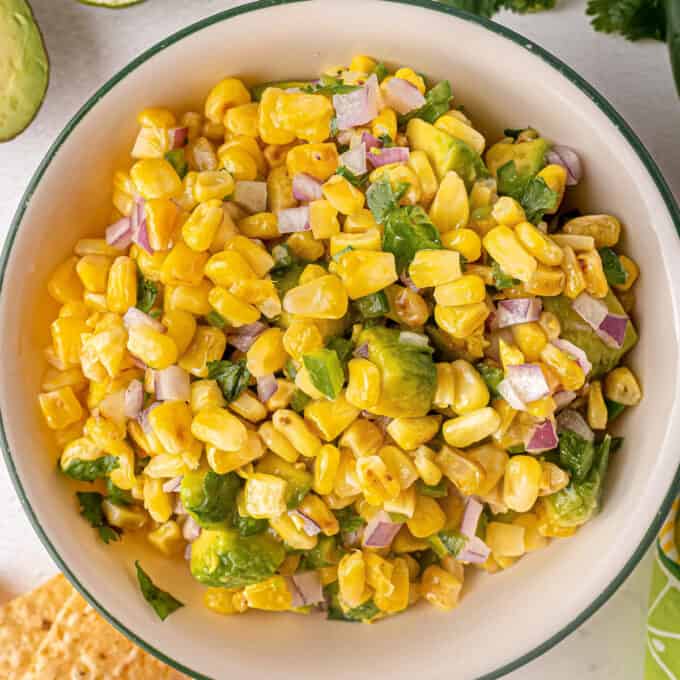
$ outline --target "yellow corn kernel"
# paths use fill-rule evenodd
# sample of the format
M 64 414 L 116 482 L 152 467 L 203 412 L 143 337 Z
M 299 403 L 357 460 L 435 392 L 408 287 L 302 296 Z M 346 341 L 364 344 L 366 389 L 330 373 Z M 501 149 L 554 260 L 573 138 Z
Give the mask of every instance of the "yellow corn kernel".
M 226 346 L 226 338 L 223 332 L 216 328 L 204 326 L 199 326 L 196 331 L 189 347 L 181 357 L 178 362 L 179 366 L 183 368 L 193 375 L 205 379 L 208 375 L 207 363 L 221 359 L 224 353 Z
M 491 407 L 485 407 L 447 421 L 443 425 L 443 435 L 448 444 L 455 447 L 466 447 L 491 435 L 497 430 L 501 423 L 500 415 Z
M 339 441 L 339 446 L 344 449 L 349 449 L 356 458 L 363 456 L 376 454 L 382 445 L 384 440 L 384 435 L 381 429 L 371 421 L 364 419 L 356 419 L 344 432 Z
M 525 531 L 524 536 L 525 552 L 531 552 L 545 547 L 549 544 L 545 537 L 540 534 L 538 530 L 538 517 L 533 513 L 524 513 L 514 518 L 512 522 L 514 524 L 523 527 Z
M 526 360 L 530 362 L 534 362 L 539 360 L 541 352 L 548 341 L 546 334 L 540 324 L 536 322 L 529 322 L 512 326 L 512 332 L 515 342 L 523 354 Z
M 323 243 L 314 239 L 311 231 L 304 231 L 291 234 L 286 241 L 286 245 L 290 248 L 297 257 L 303 260 L 314 261 L 322 257 L 325 253 Z
M 258 102 L 252 102 L 234 106 L 227 109 L 224 118 L 224 125 L 229 132 L 236 135 L 244 135 L 250 137 L 258 137 L 258 131 L 257 125 L 258 117 Z
M 331 319 L 340 319 L 346 314 L 348 305 L 348 295 L 340 278 L 331 274 L 314 280 L 306 284 L 293 288 L 286 293 L 283 302 L 283 307 L 286 312 L 306 318 Z
M 481 466 L 484 471 L 484 478 L 477 493 L 481 496 L 486 496 L 492 492 L 503 476 L 507 463 L 509 457 L 506 451 L 496 444 L 482 444 L 467 450 L 466 453 L 467 458 Z
M 351 59 L 349 70 L 355 72 L 366 74 L 371 74 L 375 69 L 377 64 L 371 57 L 363 55 L 356 55 Z
M 258 583 L 246 586 L 243 591 L 248 607 L 256 609 L 271 611 L 285 611 L 291 609 L 292 605 L 292 596 L 284 576 L 276 575 Z
M 499 265 L 503 271 L 509 275 L 522 281 L 528 282 L 537 269 L 537 260 L 523 248 L 515 234 L 508 226 L 498 226 L 490 230 L 483 239 L 483 245 L 489 254 Z
M 107 305 L 110 311 L 120 314 L 124 314 L 130 307 L 135 306 L 137 299 L 137 270 L 135 262 L 130 257 L 122 256 L 115 259 L 109 271 L 106 293 Z
M 286 158 L 289 151 L 299 144 L 295 142 L 283 145 L 272 144 L 265 147 L 263 154 L 267 164 L 271 170 L 278 169 L 286 166 Z
M 107 521 L 110 525 L 118 527 L 125 530 L 137 530 L 142 528 L 145 524 L 148 518 L 146 513 L 140 507 L 128 506 L 130 507 L 116 505 L 105 499 L 102 503 L 102 510 Z
M 221 201 L 215 199 L 201 203 L 195 207 L 190 216 L 182 227 L 182 237 L 187 245 L 193 250 L 199 252 L 208 250 L 222 222 L 224 215 Z
M 296 388 L 294 383 L 284 379 L 278 378 L 277 383 L 278 387 L 276 391 L 267 401 L 265 405 L 270 412 L 274 412 L 275 410 L 287 408 L 292 398 Z
M 555 296 L 561 294 L 564 290 L 566 278 L 563 270 L 556 267 L 549 267 L 539 262 L 537 269 L 534 273 L 529 282 L 522 284 L 521 290 L 531 295 L 550 296 Z
M 188 128 L 188 137 L 191 142 L 200 135 L 203 123 L 203 117 L 201 113 L 189 111 L 183 114 L 180 119 L 180 124 L 183 126 Z
M 330 240 L 330 253 L 332 257 L 349 247 L 354 250 L 381 251 L 382 236 L 379 229 L 373 228 L 361 232 L 353 233 L 349 233 L 345 232 L 332 236 Z
M 218 150 L 218 155 L 231 148 L 239 148 L 246 152 L 255 160 L 258 170 L 258 174 L 263 176 L 267 174 L 267 163 L 263 153 L 257 140 L 252 137 L 244 135 L 232 135 L 225 142 Z
M 175 228 L 179 215 L 179 209 L 175 202 L 166 198 L 159 198 L 146 201 L 144 208 L 145 212 L 148 236 L 150 246 L 155 250 L 166 250 L 170 245 Z
M 641 388 L 635 376 L 629 368 L 625 367 L 618 367 L 609 372 L 605 377 L 604 386 L 604 392 L 607 399 L 617 402 L 626 406 L 633 406 L 638 404 L 642 397 Z
M 169 140 L 168 131 L 161 127 L 153 125 L 149 126 L 142 126 L 136 138 L 130 154 L 134 159 L 149 158 L 163 158 L 165 153 L 169 150 Z
M 147 540 L 158 550 L 165 555 L 169 557 L 175 556 L 181 552 L 185 544 L 180 527 L 174 520 L 170 520 L 163 523 L 156 529 L 147 534 Z
M 89 238 L 81 239 L 76 242 L 74 249 L 75 254 L 79 256 L 93 255 L 113 257 L 120 254 L 122 250 L 109 245 L 105 239 Z
M 118 458 L 119 467 L 111 471 L 109 475 L 110 479 L 115 485 L 124 490 L 130 490 L 137 486 L 137 480 L 134 469 L 135 461 L 135 454 L 131 447 L 124 441 L 109 442 L 108 451 L 110 454 Z
M 394 77 L 403 79 L 415 86 L 421 94 L 424 94 L 426 88 L 424 79 L 411 68 L 400 68 L 395 73 Z
M 522 351 L 514 345 L 500 338 L 499 341 L 499 354 L 501 365 L 505 371 L 510 366 L 517 366 L 525 363 L 526 359 Z
M 567 175 L 567 170 L 563 166 L 555 164 L 549 164 L 540 171 L 537 176 L 544 180 L 548 187 L 557 194 L 557 199 L 553 208 L 546 211 L 546 214 L 550 215 L 556 213 L 563 199 L 566 187 Z
M 222 391 L 215 380 L 210 380 L 204 379 L 191 382 L 191 394 L 190 403 L 192 412 L 195 414 L 205 409 L 214 408 L 221 408 L 225 406 L 225 400 Z
M 143 159 L 137 161 L 130 170 L 130 175 L 138 192 L 146 199 L 178 198 L 182 193 L 182 183 L 173 166 L 167 161 L 161 158 Z
M 248 90 L 240 80 L 236 78 L 227 78 L 222 80 L 214 86 L 208 95 L 205 104 L 205 115 L 207 119 L 214 123 L 222 123 L 228 109 L 248 104 L 251 100 L 250 94 Z
M 491 214 L 498 224 L 510 227 L 526 222 L 526 215 L 521 205 L 513 198 L 506 196 L 501 196 L 493 206 Z
M 580 389 L 583 385 L 585 381 L 585 375 L 582 369 L 576 361 L 571 359 L 567 355 L 555 346 L 551 344 L 547 344 L 541 352 L 541 359 L 552 368 L 556 371 L 565 390 L 575 391 Z
M 260 334 L 247 352 L 247 364 L 249 372 L 256 377 L 262 377 L 276 372 L 282 369 L 285 364 L 287 357 L 283 342 L 283 334 L 281 330 L 277 328 L 270 328 Z
M 454 386 L 453 392 L 454 398 L 452 408 L 456 414 L 461 415 L 472 412 L 489 404 L 489 392 L 485 382 L 477 370 L 467 361 L 460 359 L 451 363 L 451 367 L 453 372 Z
M 597 298 L 602 298 L 606 296 L 609 291 L 608 283 L 604 272 L 600 254 L 595 250 L 584 253 L 580 253 L 577 258 L 582 270 L 585 283 L 585 289 L 588 293 Z
M 221 286 L 215 286 L 211 290 L 208 296 L 208 300 L 211 306 L 231 325 L 237 327 L 253 323 L 259 319 L 260 313 L 258 309 L 243 301 Z
M 465 227 L 469 219 L 469 203 L 467 191 L 464 183 L 460 176 L 454 171 L 450 171 L 445 175 L 440 184 L 436 195 L 429 210 L 429 217 L 441 233 Z
M 438 305 L 449 306 L 455 306 L 470 305 L 480 303 L 484 301 L 486 297 L 486 290 L 484 282 L 479 276 L 466 274 L 455 280 L 435 287 L 434 296 L 435 300 Z
M 397 118 L 396 113 L 393 109 L 385 107 L 371 123 L 371 130 L 373 135 L 377 137 L 388 135 L 392 140 L 396 139 L 397 133 Z
M 368 179 L 372 183 L 387 179 L 395 192 L 400 186 L 407 185 L 400 199 L 400 205 L 416 205 L 421 201 L 422 191 L 419 180 L 414 170 L 409 166 L 402 163 L 393 163 L 380 166 L 371 172 Z M 372 152 L 378 156 L 383 150 L 374 148 Z
M 256 238 L 266 240 L 280 237 L 277 217 L 273 213 L 265 212 L 260 212 L 246 217 L 238 222 L 239 231 L 244 235 L 250 238 Z
M 314 386 L 308 371 L 303 365 L 298 371 L 295 380 L 295 387 L 303 392 L 312 399 L 319 400 L 327 398 L 323 393 Z
M 622 284 L 614 284 L 613 287 L 621 291 L 629 291 L 639 276 L 639 268 L 633 260 L 624 255 L 619 255 L 620 262 L 626 274 L 626 281 Z
M 420 288 L 439 286 L 455 281 L 461 277 L 460 253 L 443 250 L 419 250 L 408 268 L 409 275 L 414 284 Z
M 592 381 L 588 392 L 587 413 L 587 418 L 589 426 L 593 429 L 602 429 L 606 428 L 608 416 L 607 410 L 602 391 L 602 385 L 600 381 Z
M 247 389 L 240 394 L 238 398 L 229 403 L 229 407 L 238 415 L 251 422 L 256 423 L 266 418 L 268 412 L 266 408 L 255 396 L 251 391 Z
M 140 325 L 130 328 L 127 348 L 132 355 L 140 359 L 149 367 L 155 369 L 167 368 L 176 362 L 178 353 L 176 344 L 172 338 L 149 327 Z
M 398 285 L 392 285 L 385 289 L 385 293 L 387 297 L 390 310 L 386 316 L 400 324 L 414 328 L 423 326 L 430 315 L 430 308 L 421 295 L 408 288 Z
M 163 325 L 167 328 L 167 333 L 175 342 L 179 356 L 183 355 L 191 343 L 197 328 L 196 320 L 192 314 L 188 312 L 180 310 L 171 310 L 164 313 L 162 320 Z
M 561 333 L 561 325 L 557 316 L 551 312 L 543 311 L 540 316 L 538 323 L 545 333 L 549 341 L 557 339 Z
M 345 396 L 342 392 L 332 401 L 324 398 L 310 403 L 304 410 L 305 419 L 313 424 L 324 440 L 328 442 L 335 439 L 358 417 L 360 409 L 348 402 Z
M 120 214 L 128 216 L 131 212 L 134 205 L 134 196 L 137 190 L 129 175 L 125 172 L 119 170 L 114 173 L 113 184 L 113 194 L 112 201 L 115 208 Z
M 379 291 L 398 280 L 394 255 L 386 252 L 364 251 L 349 251 L 341 257 L 337 264 L 335 271 L 341 278 L 348 295 L 354 300 Z
M 85 322 L 79 319 L 73 317 L 57 318 L 50 326 L 51 334 L 55 353 L 60 362 L 63 369 L 73 366 L 77 366 L 80 362 L 81 349 L 82 343 L 81 334 L 87 333 L 89 329 Z
M 338 210 L 327 200 L 316 200 L 309 203 L 310 216 L 309 220 L 312 232 L 315 239 L 326 239 L 340 232 L 340 225 L 337 216 Z
M 563 230 L 565 234 L 572 234 L 590 236 L 594 239 L 596 248 L 608 247 L 612 247 L 616 245 L 619 239 L 621 230 L 621 225 L 618 219 L 610 215 L 599 214 L 601 215 L 587 215 L 575 218 L 569 221 L 564 225 Z
M 87 386 L 87 382 L 81 370 L 77 368 L 67 369 L 62 371 L 49 367 L 44 375 L 41 384 L 41 391 L 46 392 L 57 390 L 63 387 L 71 387 L 76 393 Z
M 339 524 L 337 519 L 323 500 L 319 496 L 310 493 L 305 496 L 298 507 L 299 511 L 318 525 L 324 535 L 329 536 L 336 535 L 339 531 Z M 293 522 L 297 524 L 297 517 L 293 516 Z
M 475 304 L 462 305 L 457 307 L 445 306 L 439 304 L 435 305 L 434 315 L 436 323 L 440 328 L 456 338 L 461 339 L 465 338 L 473 334 L 475 330 L 481 326 L 489 315 L 489 309 L 484 302 L 474 303 Z
M 409 565 L 405 558 L 395 558 L 393 565 L 393 571 L 390 580 L 390 589 L 375 590 L 374 601 L 376 605 L 381 611 L 389 613 L 395 613 L 406 609 L 409 603 L 410 574 Z M 376 557 L 378 556 L 373 553 L 367 553 L 367 558 L 369 554 Z
M 264 247 L 243 236 L 236 236 L 227 244 L 227 250 L 231 251 L 235 251 L 242 255 L 247 262 L 258 277 L 263 277 L 274 267 L 274 260 Z
M 247 301 L 254 304 L 267 318 L 273 318 L 281 315 L 281 303 L 274 283 L 269 279 L 258 280 L 249 279 L 236 282 L 230 287 L 230 292 L 242 301 Z
M 486 543 L 491 549 L 494 556 L 503 557 L 518 557 L 525 553 L 524 537 L 525 531 L 524 527 L 517 525 L 498 522 L 491 522 L 487 525 L 486 538 Z
M 365 196 L 360 190 L 355 187 L 346 179 L 339 175 L 334 175 L 322 185 L 322 191 L 325 198 L 337 211 L 345 215 L 352 215 L 364 207 Z
M 98 255 L 86 255 L 78 261 L 76 268 L 76 272 L 86 290 L 95 293 L 102 293 L 106 291 L 108 275 L 111 264 L 111 258 L 106 256 Z
M 469 262 L 476 262 L 481 256 L 482 243 L 479 235 L 474 231 L 470 229 L 457 229 L 442 234 L 441 239 L 444 248 L 458 252 Z
M 360 409 L 365 409 L 373 406 L 378 403 L 380 397 L 381 385 L 381 375 L 379 369 L 371 362 L 365 359 L 359 358 L 354 358 L 349 361 L 348 365 L 349 377 L 346 395 L 347 401 L 354 406 Z
M 343 231 L 347 233 L 361 233 L 374 230 L 379 230 L 379 226 L 370 210 L 364 208 L 351 215 L 346 217 L 343 227 Z
M 537 418 L 545 418 L 552 417 L 556 409 L 556 405 L 554 400 L 551 396 L 547 396 L 540 399 L 527 403 L 526 408 L 527 413 Z
M 136 260 L 138 266 L 145 278 L 155 281 L 160 281 L 160 274 L 163 263 L 167 256 L 167 252 L 157 252 L 153 254 L 149 254 L 146 250 L 135 245 L 130 248 L 130 257 Z
M 63 304 L 60 308 L 58 315 L 59 318 L 76 318 L 82 320 L 87 320 L 90 315 L 90 311 L 84 303 L 79 301 L 71 301 Z
M 164 290 L 164 310 L 167 311 L 179 310 L 186 311 L 198 316 L 208 315 L 212 308 L 208 300 L 208 295 L 212 287 L 207 279 L 203 279 L 198 286 L 175 286 L 167 285 Z
M 446 520 L 446 516 L 435 499 L 425 496 L 418 496 L 416 500 L 416 505 L 413 517 L 407 520 L 406 525 L 413 536 L 417 538 L 424 538 L 436 533 L 443 528 Z
M 480 155 L 484 152 L 486 141 L 484 137 L 470 125 L 454 116 L 450 112 L 440 117 L 434 124 L 435 127 L 464 142 L 473 149 Z
M 172 112 L 164 108 L 147 107 L 139 112 L 137 115 L 137 122 L 143 126 L 154 126 L 164 128 L 170 128 L 176 125 L 176 118 Z
M 570 480 L 569 474 L 554 463 L 544 462 L 540 462 L 542 472 L 539 490 L 539 495 L 541 496 L 553 494 L 567 486 Z
M 313 475 L 313 488 L 319 495 L 327 495 L 332 493 L 340 462 L 340 453 L 337 447 L 330 444 L 326 444 L 320 448 L 314 462 Z
M 272 421 L 275 429 L 287 438 L 294 448 L 306 457 L 315 457 L 322 445 L 320 439 L 314 434 L 311 431 L 302 418 L 292 410 L 282 409 L 273 414 Z
M 530 510 L 536 501 L 543 472 L 540 464 L 536 458 L 526 455 L 517 455 L 510 458 L 506 465 L 503 484 L 503 500 L 509 509 L 518 512 L 526 512 Z
M 262 424 L 258 431 L 260 436 L 268 448 L 277 455 L 290 463 L 294 463 L 297 459 L 299 454 L 295 448 L 290 443 L 286 437 L 276 430 L 271 422 L 267 421 Z
M 232 471 L 238 471 L 238 469 L 249 464 L 262 457 L 266 451 L 263 443 L 258 434 L 248 429 L 246 443 L 242 448 L 237 451 L 225 451 L 218 449 L 211 445 L 206 446 L 206 457 L 208 464 L 212 470 L 218 474 L 225 474 Z
M 298 173 L 308 174 L 320 181 L 325 181 L 334 174 L 339 164 L 339 157 L 335 143 L 323 143 L 321 144 L 305 144 L 294 147 L 287 153 L 286 162 L 288 173 L 291 178 Z
M 205 170 L 197 174 L 193 190 L 195 200 L 200 203 L 212 200 L 222 200 L 234 192 L 234 178 L 226 170 Z
M 285 513 L 277 517 L 270 518 L 270 526 L 281 538 L 287 545 L 296 550 L 307 550 L 314 549 L 319 541 L 316 535 L 311 536 L 306 533 L 303 528 L 295 523 L 292 516 Z
M 419 475 L 427 485 L 438 485 L 442 477 L 442 472 L 434 461 L 435 456 L 434 452 L 429 447 L 423 446 L 419 446 L 414 453 L 414 463 Z
M 247 430 L 239 419 L 224 408 L 209 408 L 195 414 L 191 423 L 191 433 L 201 441 L 223 451 L 239 451 L 247 442 Z
M 333 114 L 333 108 L 330 100 L 322 95 L 310 94 L 284 91 L 280 93 L 275 102 L 275 110 L 272 117 L 277 127 L 294 132 L 296 137 L 311 143 L 321 143 L 330 136 L 330 125 Z
M 205 265 L 204 269 L 205 275 L 213 281 L 216 285 L 228 288 L 238 281 L 256 279 L 256 275 L 247 260 L 239 252 L 228 250 L 212 255 Z
M 258 174 L 258 168 L 254 158 L 246 151 L 242 148 L 233 146 L 219 150 L 219 155 L 220 167 L 226 170 L 232 177 L 236 181 L 251 181 L 255 180 Z
M 189 247 L 182 241 L 178 241 L 174 246 L 165 259 L 161 268 L 161 282 L 167 285 L 178 285 L 199 286 L 203 277 L 203 270 L 208 258 L 208 254 L 203 252 L 196 252 Z
M 424 571 L 419 588 L 420 595 L 431 604 L 436 607 L 445 611 L 453 610 L 457 605 L 463 583 L 461 579 L 436 565 L 431 565 Z
M 387 432 L 397 444 L 400 447 L 405 450 L 412 450 L 427 442 L 435 436 L 439 429 L 441 418 L 440 416 L 423 416 L 425 417 L 401 418 L 396 418 L 391 421 L 387 427 Z
M 444 475 L 465 495 L 477 494 L 486 481 L 486 474 L 484 469 L 481 464 L 470 459 L 460 451 L 451 448 L 444 445 L 435 457 L 434 461 Z
M 324 346 L 324 339 L 315 323 L 307 319 L 294 319 L 284 333 L 282 341 L 285 350 L 291 357 L 297 361 L 301 360 L 303 355 L 320 348 Z
M 564 294 L 568 297 L 572 299 L 576 298 L 585 288 L 585 280 L 582 269 L 572 248 L 566 245 L 563 249 L 564 257 L 562 267 L 565 274 L 565 279 Z
M 338 577 L 339 591 L 341 599 L 348 607 L 352 608 L 360 605 L 370 598 L 370 592 L 366 587 L 366 568 L 361 551 L 354 551 L 343 556 L 338 566 Z
M 408 489 L 418 478 L 418 472 L 411 458 L 396 446 L 388 445 L 381 448 L 378 453 L 381 459 L 384 461 L 391 476 L 398 480 L 402 489 Z
M 191 433 L 192 413 L 188 405 L 183 402 L 175 401 L 167 401 L 155 407 L 149 414 L 148 418 L 150 426 L 166 451 L 171 454 L 177 455 L 191 448 L 193 444 L 193 437 Z
M 525 221 L 523 221 L 515 226 L 515 232 L 520 242 L 528 252 L 536 258 L 539 262 L 549 266 L 559 266 L 563 259 L 563 250 L 547 236 L 533 225 Z
M 273 168 L 267 178 L 267 205 L 270 211 L 274 213 L 287 208 L 295 207 L 298 203 L 293 194 L 292 179 L 288 174 L 285 165 Z
M 165 493 L 162 488 L 163 484 L 162 479 L 157 479 L 145 478 L 144 482 L 143 491 L 144 506 L 154 521 L 161 523 L 168 521 L 173 512 L 173 508 L 171 503 L 169 494 Z
M 48 425 L 52 429 L 63 429 L 81 420 L 83 413 L 81 405 L 74 393 L 71 386 L 66 386 L 55 390 L 39 394 L 39 403 L 43 414 Z
M 205 590 L 203 601 L 206 607 L 219 614 L 226 615 L 236 614 L 245 612 L 249 608 L 243 591 L 217 587 L 210 587 Z
M 420 202 L 426 206 L 430 204 L 436 195 L 439 185 L 436 175 L 425 152 L 420 150 L 412 150 L 409 155 L 408 166 L 416 174 L 421 191 Z

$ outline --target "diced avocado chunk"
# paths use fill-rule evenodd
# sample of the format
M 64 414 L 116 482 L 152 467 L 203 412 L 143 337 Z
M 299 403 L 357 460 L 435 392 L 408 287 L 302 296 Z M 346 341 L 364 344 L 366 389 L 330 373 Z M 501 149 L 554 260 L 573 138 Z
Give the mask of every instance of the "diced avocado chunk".
M 275 81 L 263 83 L 250 88 L 251 96 L 254 101 L 260 101 L 265 90 L 270 87 L 275 87 L 284 90 L 291 88 L 302 88 L 311 84 L 312 81 L 294 81 Z
M 448 171 L 454 171 L 461 177 L 469 188 L 475 180 L 488 174 L 481 157 L 467 144 L 421 119 L 415 118 L 407 124 L 407 136 L 411 149 L 424 151 L 431 162 L 440 182 Z
M 28 3 L 24 0 L 0 0 L 0 141 L 5 141 L 13 138 L 26 128 L 36 114 L 42 103 L 47 87 L 49 75 L 49 62 L 41 34 Z
M 495 178 L 498 170 L 509 162 L 514 161 L 517 174 L 528 181 L 545 166 L 545 155 L 550 148 L 549 142 L 545 139 L 540 137 L 530 141 L 515 143 L 502 141 L 490 147 L 485 154 L 486 166 Z
M 270 474 L 282 478 L 288 482 L 286 497 L 287 506 L 290 510 L 296 508 L 311 488 L 312 484 L 312 475 L 304 469 L 300 469 L 276 455 L 272 453 L 268 453 L 257 463 L 256 470 L 259 473 Z
M 610 347 L 603 342 L 591 328 L 572 308 L 572 300 L 563 295 L 557 296 L 543 297 L 543 305 L 545 310 L 554 314 L 558 317 L 561 325 L 561 337 L 571 342 L 584 350 L 593 366 L 591 377 L 597 378 L 612 370 L 619 362 L 625 353 L 636 344 L 638 336 L 631 319 L 627 325 L 623 344 L 620 349 Z M 621 315 L 625 313 L 620 303 L 610 290 L 606 297 L 602 299 L 612 313 Z

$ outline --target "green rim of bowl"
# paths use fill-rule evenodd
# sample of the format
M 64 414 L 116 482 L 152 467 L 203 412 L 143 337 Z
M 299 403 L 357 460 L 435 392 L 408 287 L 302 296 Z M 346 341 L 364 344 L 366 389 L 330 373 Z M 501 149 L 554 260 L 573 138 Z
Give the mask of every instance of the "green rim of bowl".
M 535 43 L 517 33 L 494 22 L 429 0 L 380 0 L 412 6 L 449 15 L 481 26 L 513 42 L 550 65 L 584 93 L 618 129 L 636 153 L 651 177 L 664 201 L 677 230 L 680 235 L 680 212 L 671 192 L 657 166 L 641 142 L 623 118 L 606 99 L 565 63 Z M 32 177 L 13 218 L 0 258 L 0 296 L 12 247 L 23 216 L 30 200 L 53 157 L 82 118 L 120 81 L 139 66 L 167 47 L 200 30 L 239 15 L 271 7 L 310 1 L 306 0 L 260 0 L 218 13 L 185 27 L 154 45 L 133 60 L 102 86 L 82 107 L 67 124 L 51 146 Z M 610 598 L 638 563 L 654 539 L 670 507 L 680 482 L 679 467 L 653 521 L 637 548 L 622 569 L 602 592 L 583 612 L 544 642 L 514 660 L 491 672 L 481 676 L 476 680 L 494 680 L 530 662 L 561 641 L 583 623 Z M 134 633 L 110 614 L 78 580 L 58 553 L 43 529 L 28 499 L 13 463 L 0 412 L 0 443 L 7 468 L 22 505 L 35 531 L 51 557 L 85 599 L 113 626 L 143 649 L 172 667 L 200 680 L 212 679 L 177 662 Z

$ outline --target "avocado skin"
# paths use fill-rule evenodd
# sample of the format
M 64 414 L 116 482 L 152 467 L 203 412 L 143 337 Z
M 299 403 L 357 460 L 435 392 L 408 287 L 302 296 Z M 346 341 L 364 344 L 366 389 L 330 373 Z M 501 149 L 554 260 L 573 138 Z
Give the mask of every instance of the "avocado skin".
M 7 141 L 15 137 L 27 127 L 36 115 L 44 99 L 49 79 L 49 62 L 43 39 L 27 0 L 0 0 L 0 141 Z

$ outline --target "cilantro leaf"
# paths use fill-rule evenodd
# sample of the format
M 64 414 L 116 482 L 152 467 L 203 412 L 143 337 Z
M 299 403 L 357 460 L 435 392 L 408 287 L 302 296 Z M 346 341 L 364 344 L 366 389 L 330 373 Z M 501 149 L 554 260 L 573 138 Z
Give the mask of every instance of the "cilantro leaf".
M 375 293 L 356 299 L 354 303 L 355 307 L 363 319 L 373 319 L 382 317 L 389 313 L 390 309 L 388 300 L 386 294 L 382 290 Z
M 170 163 L 177 173 L 180 179 L 184 179 L 184 178 L 188 172 L 188 164 L 186 160 L 184 148 L 180 148 L 169 151 L 165 153 L 165 159 Z
M 339 594 L 339 586 L 337 581 L 336 581 L 324 587 L 324 594 L 328 602 L 328 610 L 327 619 L 334 620 L 352 622 L 358 622 L 370 619 L 378 614 L 379 610 L 371 598 L 361 605 L 346 610 L 341 606 Z
M 366 524 L 365 520 L 354 510 L 352 506 L 347 506 L 347 507 L 333 511 L 338 521 L 340 530 L 342 532 L 347 532 L 347 533 L 356 531 Z
M 104 478 L 113 470 L 119 467 L 119 462 L 117 456 L 105 455 L 93 460 L 73 459 L 63 471 L 68 476 L 78 481 L 93 482 L 97 479 Z
M 595 30 L 606 33 L 617 33 L 633 41 L 646 38 L 665 40 L 667 31 L 666 24 L 666 13 L 664 0 L 589 0 L 586 13 L 593 18 L 591 24 Z
M 613 400 L 605 399 L 605 404 L 607 409 L 608 417 L 608 423 L 612 421 L 620 415 L 625 409 L 625 405 L 622 404 Z
M 331 399 L 335 399 L 341 391 L 345 376 L 343 367 L 336 351 L 326 348 L 322 348 L 306 354 L 302 357 L 304 365 L 307 370 L 310 379 L 315 388 Z
M 595 447 L 593 443 L 588 441 L 576 433 L 570 430 L 563 430 L 559 435 L 559 448 L 560 462 L 562 467 L 570 471 L 575 482 L 581 482 L 585 480 L 593 464 L 595 453 Z
M 518 201 L 524 209 L 528 220 L 533 223 L 539 222 L 547 211 L 554 210 L 557 206 L 559 197 L 557 193 L 548 187 L 543 178 L 536 176 L 528 178 L 520 175 L 517 171 L 514 161 L 510 161 L 498 169 L 498 193 L 507 195 Z
M 394 140 L 392 138 L 389 134 L 386 133 L 379 136 L 378 139 L 381 143 L 383 148 L 387 148 L 395 146 Z
M 219 313 L 213 310 L 207 314 L 205 318 L 210 325 L 221 329 L 225 327 L 226 321 Z
M 494 283 L 493 285 L 499 290 L 511 288 L 520 284 L 519 280 L 515 279 L 508 275 L 501 269 L 499 264 L 495 261 L 492 262 L 492 272 Z
M 399 123 L 403 125 L 413 118 L 420 118 L 432 124 L 440 117 L 449 110 L 451 100 L 453 96 L 449 81 L 443 80 L 426 92 L 425 97 L 426 103 L 420 108 L 399 117 Z
M 308 94 L 321 94 L 325 95 L 346 94 L 361 88 L 357 85 L 349 85 L 344 83 L 341 78 L 326 75 L 322 75 L 318 81 L 302 87 L 301 91 Z
M 401 272 L 408 266 L 420 249 L 442 249 L 441 242 L 437 228 L 433 225 L 425 211 L 419 206 L 405 206 L 388 212 L 385 222 L 382 247 L 384 251 L 393 253 L 396 261 L 397 271 Z
M 398 207 L 399 201 L 408 188 L 408 184 L 400 182 L 395 190 L 386 178 L 372 184 L 366 192 L 367 204 L 377 222 L 381 224 L 385 221 L 389 213 Z
M 225 360 L 211 361 L 207 363 L 208 371 L 208 377 L 217 381 L 227 402 L 232 402 L 245 390 L 249 383 L 250 377 L 250 373 L 246 366 L 246 361 L 243 359 L 236 362 Z
M 352 342 L 348 339 L 339 336 L 331 337 L 326 344 L 326 348 L 335 352 L 343 367 L 345 366 L 351 357 L 353 349 Z
M 376 76 L 379 83 L 389 74 L 388 70 L 386 66 L 383 62 L 378 62 L 373 72 Z
M 417 490 L 420 495 L 436 498 L 445 497 L 448 495 L 448 490 L 446 482 L 443 477 L 437 485 L 427 485 L 422 479 L 417 481 Z
M 298 388 L 296 388 L 293 393 L 290 403 L 291 409 L 298 413 L 302 412 L 307 405 L 311 402 L 311 398 L 308 395 Z
M 106 483 L 107 493 L 107 500 L 108 500 L 115 505 L 120 506 L 128 506 L 132 504 L 133 500 L 130 492 L 123 490 L 118 487 L 108 478 Z
M 345 166 L 340 165 L 336 170 L 336 174 L 341 176 L 348 180 L 352 185 L 361 188 L 363 188 L 368 181 L 368 174 L 360 175 L 355 174 Z
M 139 561 L 135 561 L 137 577 L 140 589 L 145 599 L 151 606 L 161 620 L 165 620 L 172 613 L 184 605 L 170 594 L 154 585 L 150 578 L 142 568 Z
M 137 291 L 137 300 L 136 307 L 142 311 L 148 314 L 151 310 L 156 301 L 159 292 L 158 285 L 154 282 L 145 278 L 141 272 L 138 272 Z
M 628 276 L 627 272 L 624 268 L 619 257 L 615 251 L 608 247 L 603 247 L 598 250 L 602 262 L 603 270 L 607 280 L 610 285 L 620 285 L 625 284 Z
M 504 378 L 504 372 L 500 367 L 494 366 L 486 361 L 482 361 L 475 366 L 479 373 L 480 373 L 490 392 L 493 397 L 499 397 L 498 386 Z
M 94 528 L 98 530 L 101 540 L 107 545 L 110 541 L 119 541 L 120 530 L 109 525 L 103 512 L 102 503 L 104 499 L 103 495 L 97 492 L 75 492 L 79 503 L 81 516 Z

